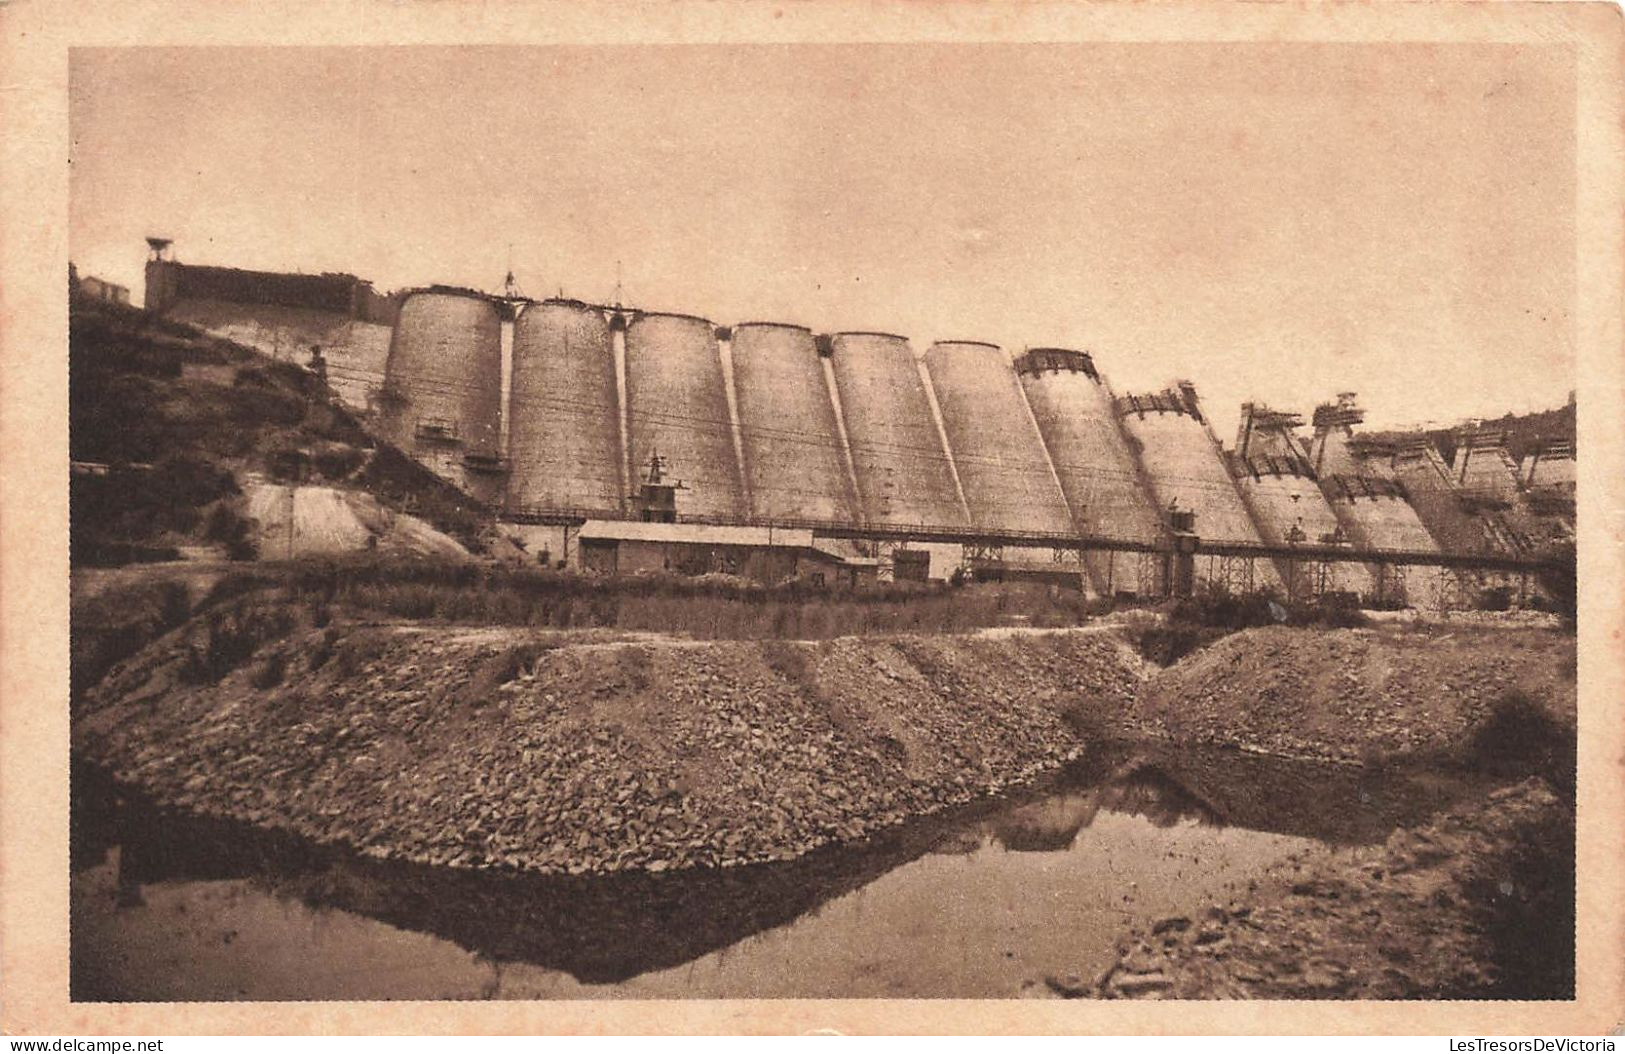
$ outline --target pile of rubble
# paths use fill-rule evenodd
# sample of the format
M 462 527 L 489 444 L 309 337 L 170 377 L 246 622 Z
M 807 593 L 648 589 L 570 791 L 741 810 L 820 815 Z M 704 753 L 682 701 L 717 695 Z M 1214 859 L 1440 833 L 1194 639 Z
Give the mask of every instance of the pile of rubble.
M 1248 896 L 1185 916 L 1164 918 L 1120 941 L 1116 958 L 1092 980 L 1067 974 L 1046 978 L 1048 990 L 1063 997 L 1205 999 L 1573 998 L 1573 872 L 1561 864 L 1572 859 L 1572 814 L 1541 781 L 1533 779 L 1492 792 L 1487 803 L 1446 814 L 1421 830 L 1396 830 L 1386 844 L 1351 851 L 1317 847 L 1279 864 Z
M 1060 631 L 992 639 L 947 636 L 844 639 L 821 642 L 586 642 L 529 630 L 336 626 L 301 629 L 260 649 L 216 683 L 188 683 L 184 631 L 117 669 L 97 688 L 75 726 L 75 751 L 161 804 L 295 832 L 316 841 L 436 865 L 577 873 L 735 865 L 792 858 L 832 841 L 845 841 L 1021 783 L 1076 756 L 1082 743 L 1065 714 L 1074 707 L 1126 710 L 1139 684 L 1138 665 L 1124 644 L 1109 634 Z
M 1277 755 L 1358 761 L 1455 750 L 1501 699 L 1514 692 L 1539 702 L 1558 721 L 1573 727 L 1576 701 L 1574 637 L 1545 630 L 1369 631 L 1266 627 L 1233 634 L 1155 676 L 1140 693 L 1126 723 L 1127 732 L 1180 742 L 1223 744 Z

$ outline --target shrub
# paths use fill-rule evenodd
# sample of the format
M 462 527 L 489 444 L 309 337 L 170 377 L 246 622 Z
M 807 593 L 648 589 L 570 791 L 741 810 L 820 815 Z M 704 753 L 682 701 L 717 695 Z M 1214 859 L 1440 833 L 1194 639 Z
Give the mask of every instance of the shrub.
M 1231 630 L 1274 624 L 1279 621 L 1273 608 L 1273 595 L 1266 591 L 1238 594 L 1220 590 L 1204 590 L 1176 602 L 1169 614 L 1169 620 L 1190 625 Z
M 256 560 L 258 553 L 257 546 L 252 537 L 252 521 L 243 517 L 236 509 L 223 502 L 213 507 L 204 522 L 204 539 L 223 545 L 230 560 L 242 562 Z
M 1310 606 L 1294 606 L 1291 612 L 1292 621 L 1297 624 L 1325 626 L 1331 628 L 1354 628 L 1369 625 L 1369 620 L 1361 610 L 1358 595 L 1346 592 L 1331 592 L 1324 595 Z
M 1110 608 L 1107 601 L 1090 601 L 1074 592 L 1009 588 L 1006 584 L 969 584 L 959 589 L 899 583 L 849 590 L 820 589 L 793 582 L 770 586 L 720 575 L 692 578 L 666 574 L 616 578 L 512 566 L 500 567 L 359 554 L 283 567 L 245 570 L 222 579 L 203 606 L 213 608 L 232 597 L 281 585 L 283 599 L 308 606 L 319 625 L 324 607 L 365 611 L 388 617 L 560 628 L 593 627 L 682 632 L 698 637 L 741 639 L 816 639 L 849 634 L 955 631 L 1016 621 L 1042 627 L 1077 625 Z
M 1496 775 L 1511 776 L 1541 775 L 1561 792 L 1572 796 L 1574 786 L 1576 741 L 1575 731 L 1561 724 L 1540 701 L 1517 689 L 1511 689 L 1499 696 L 1472 730 L 1466 749 L 1467 759 L 1477 767 Z
M 100 680 L 111 667 L 139 651 L 158 638 L 186 622 L 192 613 L 188 590 L 183 583 L 170 581 L 117 590 L 74 604 L 71 611 L 70 656 L 70 688 L 75 697 Z
M 633 691 L 638 692 L 646 690 L 649 684 L 648 675 L 648 665 L 651 658 L 650 648 L 642 647 L 626 647 L 617 650 L 617 662 L 619 669 Z
M 251 678 L 252 685 L 257 689 L 266 690 L 281 684 L 285 678 L 287 666 L 287 655 L 279 650 L 266 657 L 255 670 Z
M 1142 657 L 1161 666 L 1169 666 L 1227 634 L 1225 630 L 1182 622 L 1170 621 L 1163 623 L 1152 623 L 1143 625 L 1130 635 L 1131 642 Z
M 1537 578 L 1541 591 L 1549 598 L 1551 610 L 1558 614 L 1567 628 L 1573 630 L 1577 622 L 1577 587 L 1575 547 L 1571 544 L 1566 544 L 1546 554 L 1557 566 L 1538 572 Z
M 513 645 L 480 664 L 468 681 L 455 693 L 454 701 L 460 705 L 477 708 L 486 705 L 499 687 L 534 669 L 536 661 L 541 654 L 559 646 L 555 643 L 537 641 Z
M 351 634 L 335 652 L 329 661 L 334 675 L 338 679 L 348 679 L 382 657 L 387 650 L 389 641 L 387 634 L 377 631 L 364 631 Z
M 333 446 L 319 450 L 312 456 L 311 463 L 317 473 L 328 480 L 345 480 L 360 467 L 366 459 L 364 451 L 348 446 Z
M 1166 667 L 1235 631 L 1269 625 L 1322 626 L 1330 628 L 1350 628 L 1364 626 L 1370 622 L 1360 610 L 1358 597 L 1350 593 L 1330 592 L 1312 602 L 1281 603 L 1269 590 L 1239 595 L 1219 590 L 1205 590 L 1172 603 L 1161 619 L 1134 616 L 1125 626 L 1125 636 L 1144 659 Z
M 1060 715 L 1063 724 L 1082 742 L 1091 746 L 1105 742 L 1113 738 L 1106 723 L 1098 709 L 1098 703 L 1092 704 L 1084 699 L 1068 704 L 1062 711 Z
M 239 667 L 266 642 L 285 636 L 293 626 L 292 614 L 284 607 L 247 606 L 211 614 L 202 629 L 203 641 L 190 644 L 187 658 L 181 669 L 181 678 L 192 683 L 215 683 Z
M 324 631 L 307 653 L 307 668 L 312 672 L 320 670 L 332 657 L 336 650 L 338 635 L 335 629 L 330 628 Z
M 808 674 L 808 656 L 805 648 L 777 640 L 765 640 L 760 647 L 760 652 L 767 666 L 789 684 L 800 686 L 806 682 Z

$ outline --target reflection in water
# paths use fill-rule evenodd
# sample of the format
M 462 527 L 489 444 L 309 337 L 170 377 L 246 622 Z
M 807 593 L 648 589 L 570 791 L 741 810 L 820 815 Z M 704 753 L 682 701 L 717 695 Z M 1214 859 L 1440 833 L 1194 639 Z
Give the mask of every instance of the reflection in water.
M 1071 849 L 1080 831 L 1090 826 L 1099 812 L 1141 817 L 1159 828 L 1169 828 L 1181 823 L 1193 823 L 1204 826 L 1221 826 L 1226 821 L 1218 811 L 1149 763 L 1136 761 L 1126 764 L 1108 780 L 1082 793 L 1060 793 L 1010 810 L 992 824 L 993 837 L 1007 850 L 1026 852 L 1056 852 Z
M 1063 851 L 1071 848 L 1079 831 L 1091 823 L 1099 807 L 1099 792 L 1087 792 L 1080 794 L 1060 794 L 1044 800 L 1015 808 L 992 825 L 992 837 L 1007 850 L 1021 852 L 1042 852 Z
M 348 913 L 445 940 L 496 965 L 490 995 L 529 982 L 535 994 L 585 994 L 570 985 L 610 986 L 609 994 L 1002 995 L 1012 992 L 1017 972 L 1075 953 L 1080 939 L 1095 939 L 1104 954 L 1127 914 L 1178 909 L 1191 896 L 1218 896 L 1220 879 L 1243 877 L 1311 839 L 1338 842 L 1381 839 L 1400 819 L 1441 806 L 1437 790 L 1409 788 L 1395 776 L 1376 794 L 1356 771 L 1203 752 L 1172 754 L 1118 747 L 1100 751 L 1034 794 L 904 826 L 856 846 L 823 848 L 793 862 L 725 869 L 593 877 L 474 872 L 374 860 L 243 825 L 162 814 L 133 801 L 112 809 L 93 774 L 76 773 L 76 871 L 98 860 L 97 846 L 116 842 L 118 904 L 139 905 L 142 885 L 189 883 L 201 890 L 239 879 L 302 911 Z M 119 965 L 81 939 L 74 942 L 75 998 L 94 998 Z M 374 998 L 403 994 L 386 976 L 372 979 Z M 91 929 L 117 931 L 117 911 Z M 283 954 L 304 957 L 311 949 L 285 948 Z M 1301 793 L 1312 778 L 1317 794 Z
M 1159 828 L 1170 828 L 1182 822 L 1193 822 L 1206 826 L 1224 825 L 1226 821 L 1221 812 L 1160 769 L 1148 764 L 1131 768 L 1120 777 L 1099 788 L 1102 807 L 1112 812 L 1143 817 Z
M 785 924 L 825 902 L 864 885 L 924 852 L 935 833 L 917 827 L 852 849 L 823 848 L 793 862 L 663 873 L 629 872 L 600 877 L 482 872 L 367 859 L 219 822 L 185 822 L 151 813 L 139 817 L 132 812 L 120 863 L 119 884 L 253 877 L 270 890 L 313 906 L 336 907 L 405 928 L 431 933 L 497 961 L 519 961 L 561 970 L 587 983 L 607 983 L 683 963 L 762 931 Z

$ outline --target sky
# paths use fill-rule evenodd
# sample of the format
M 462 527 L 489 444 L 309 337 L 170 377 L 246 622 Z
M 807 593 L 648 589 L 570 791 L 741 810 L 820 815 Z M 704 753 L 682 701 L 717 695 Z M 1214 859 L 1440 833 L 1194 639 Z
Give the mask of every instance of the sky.
M 1575 80 L 1573 51 L 1553 44 L 1051 44 L 75 49 L 70 56 L 70 249 L 80 270 L 129 285 L 139 300 L 145 235 L 170 236 L 182 261 L 279 270 L 354 272 L 385 290 L 436 282 L 498 289 L 510 262 L 524 293 L 613 300 L 645 308 L 702 315 L 722 325 L 755 319 L 906 334 L 920 351 L 939 338 L 1087 349 L 1120 394 L 1191 379 L 1227 442 L 1243 399 L 1306 413 L 1338 391 L 1357 391 L 1374 427 L 1545 409 L 1565 402 L 1575 374 Z

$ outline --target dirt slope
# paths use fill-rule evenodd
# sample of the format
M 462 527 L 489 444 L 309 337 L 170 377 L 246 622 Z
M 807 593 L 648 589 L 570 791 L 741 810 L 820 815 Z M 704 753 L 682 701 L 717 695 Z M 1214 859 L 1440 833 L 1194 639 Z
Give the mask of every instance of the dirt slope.
M 391 510 L 366 491 L 328 486 L 275 484 L 251 475 L 242 484 L 257 550 L 264 558 L 289 558 L 316 555 L 329 555 L 366 550 L 388 554 L 407 554 L 437 557 L 454 561 L 470 558 L 466 549 L 419 518 Z
M 1488 802 L 1452 811 L 1418 830 L 1396 830 L 1386 844 L 1352 851 L 1315 848 L 1277 866 L 1260 886 L 1244 899 L 1161 921 L 1124 939 L 1116 961 L 1090 984 L 1074 978 L 1051 978 L 1050 987 L 1061 995 L 1115 998 L 1358 999 L 1573 998 L 1573 932 L 1572 814 L 1542 781 L 1533 779 L 1492 792 Z
M 1367 631 L 1266 627 L 1233 634 L 1160 673 L 1141 690 L 1127 721 L 1130 730 L 1176 741 L 1225 744 L 1277 754 L 1355 760 L 1456 749 L 1508 692 L 1522 693 L 1546 708 L 1557 721 L 1573 727 L 1576 699 L 1573 637 L 1555 631 L 1491 629 Z

